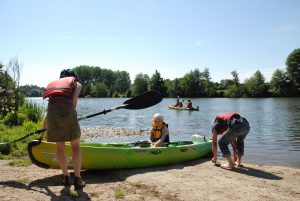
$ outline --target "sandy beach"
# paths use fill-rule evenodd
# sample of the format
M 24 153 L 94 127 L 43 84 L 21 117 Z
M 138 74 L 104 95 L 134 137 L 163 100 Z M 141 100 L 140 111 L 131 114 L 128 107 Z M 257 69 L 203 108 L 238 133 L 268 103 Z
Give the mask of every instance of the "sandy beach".
M 157 200 L 184 201 L 221 200 L 238 200 L 247 201 L 251 200 L 264 201 L 298 201 L 300 197 L 300 169 L 294 168 L 275 166 L 259 165 L 244 163 L 244 168 L 236 168 L 233 170 L 226 170 L 213 165 L 209 160 L 211 158 L 205 158 L 186 163 L 160 167 L 120 170 L 82 170 L 82 176 L 88 185 L 82 191 L 78 191 L 74 196 L 73 186 L 70 190 L 65 189 L 60 185 L 61 175 L 60 170 L 47 169 L 43 169 L 33 165 L 26 167 L 13 167 L 8 165 L 9 160 L 0 160 L 0 201 L 31 200 L 39 200 L 43 201 L 52 200 L 122 200 L 134 201 L 145 200 L 153 201 Z

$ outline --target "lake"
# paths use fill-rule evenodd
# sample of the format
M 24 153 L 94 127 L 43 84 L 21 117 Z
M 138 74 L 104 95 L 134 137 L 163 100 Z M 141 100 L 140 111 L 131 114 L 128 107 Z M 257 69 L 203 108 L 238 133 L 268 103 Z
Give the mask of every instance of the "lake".
M 188 140 L 194 134 L 199 134 L 204 135 L 208 138 L 211 138 L 211 129 L 214 119 L 217 114 L 229 111 L 233 111 L 237 112 L 246 118 L 250 123 L 251 129 L 245 141 L 245 155 L 243 159 L 246 162 L 261 164 L 300 167 L 300 98 L 199 98 L 191 99 L 194 106 L 199 106 L 201 111 L 183 111 L 169 110 L 168 105 L 175 103 L 175 99 L 168 98 L 164 98 L 162 102 L 149 108 L 138 110 L 121 109 L 102 115 L 80 121 L 81 128 L 107 127 L 108 128 L 123 128 L 137 130 L 149 130 L 151 123 L 151 118 L 155 112 L 161 112 L 169 126 L 171 140 Z M 80 98 L 78 102 L 78 117 L 84 116 L 119 106 L 127 99 L 123 98 Z M 90 141 L 107 142 L 112 141 L 117 142 L 122 141 L 145 140 L 147 135 L 139 135 L 124 138 L 116 137 L 91 138 Z M 46 108 L 47 101 L 40 98 L 28 98 Z M 221 157 L 221 151 L 217 154 Z

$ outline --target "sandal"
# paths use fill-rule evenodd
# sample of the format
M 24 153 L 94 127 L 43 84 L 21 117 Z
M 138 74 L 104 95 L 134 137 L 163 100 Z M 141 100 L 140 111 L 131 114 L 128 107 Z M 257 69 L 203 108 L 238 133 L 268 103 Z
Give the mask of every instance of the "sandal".
M 83 181 L 82 181 L 81 177 L 75 177 L 74 180 L 74 186 L 76 190 L 79 190 L 83 188 L 84 186 L 85 188 L 86 183 Z
M 71 185 L 70 177 L 68 174 L 66 177 L 65 175 L 62 181 L 63 186 L 68 187 L 72 186 Z

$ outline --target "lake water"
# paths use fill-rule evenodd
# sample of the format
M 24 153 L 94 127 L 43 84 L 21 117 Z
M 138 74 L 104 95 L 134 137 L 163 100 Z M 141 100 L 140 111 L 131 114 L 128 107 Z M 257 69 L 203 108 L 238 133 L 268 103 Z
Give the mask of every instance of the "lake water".
M 258 164 L 279 165 L 295 167 L 300 167 L 300 98 L 238 98 L 234 99 L 222 98 L 201 98 L 191 99 L 194 106 L 199 106 L 201 111 L 183 111 L 169 110 L 167 105 L 174 104 L 175 99 L 165 98 L 162 102 L 149 108 L 138 110 L 121 109 L 102 115 L 80 121 L 81 128 L 105 127 L 133 129 L 134 130 L 149 130 L 151 118 L 154 113 L 159 112 L 163 114 L 171 132 L 171 140 L 188 140 L 194 134 L 199 134 L 204 135 L 208 138 L 211 138 L 211 126 L 216 115 L 228 111 L 234 111 L 239 113 L 246 118 L 250 123 L 251 129 L 245 141 L 245 152 L 244 161 Z M 91 98 L 87 99 L 81 98 L 78 102 L 78 117 L 95 113 L 121 105 L 127 99 L 123 98 Z M 92 138 L 91 141 L 105 142 L 112 141 L 116 142 L 121 141 L 145 140 L 148 137 L 139 135 L 125 138 L 115 137 Z M 46 107 L 47 101 L 37 98 L 30 99 Z M 221 157 L 221 151 L 217 154 Z

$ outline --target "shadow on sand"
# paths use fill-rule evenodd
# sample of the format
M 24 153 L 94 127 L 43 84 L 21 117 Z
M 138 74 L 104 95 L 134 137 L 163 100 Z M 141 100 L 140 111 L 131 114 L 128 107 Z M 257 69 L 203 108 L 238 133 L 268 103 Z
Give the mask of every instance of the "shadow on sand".
M 231 170 L 227 170 L 229 171 L 238 172 L 236 173 L 244 174 L 250 176 L 256 177 L 264 179 L 273 180 L 282 180 L 283 178 L 279 176 L 273 174 L 265 171 L 253 168 L 245 166 L 243 167 L 238 167 Z M 220 167 L 223 169 L 225 168 Z

